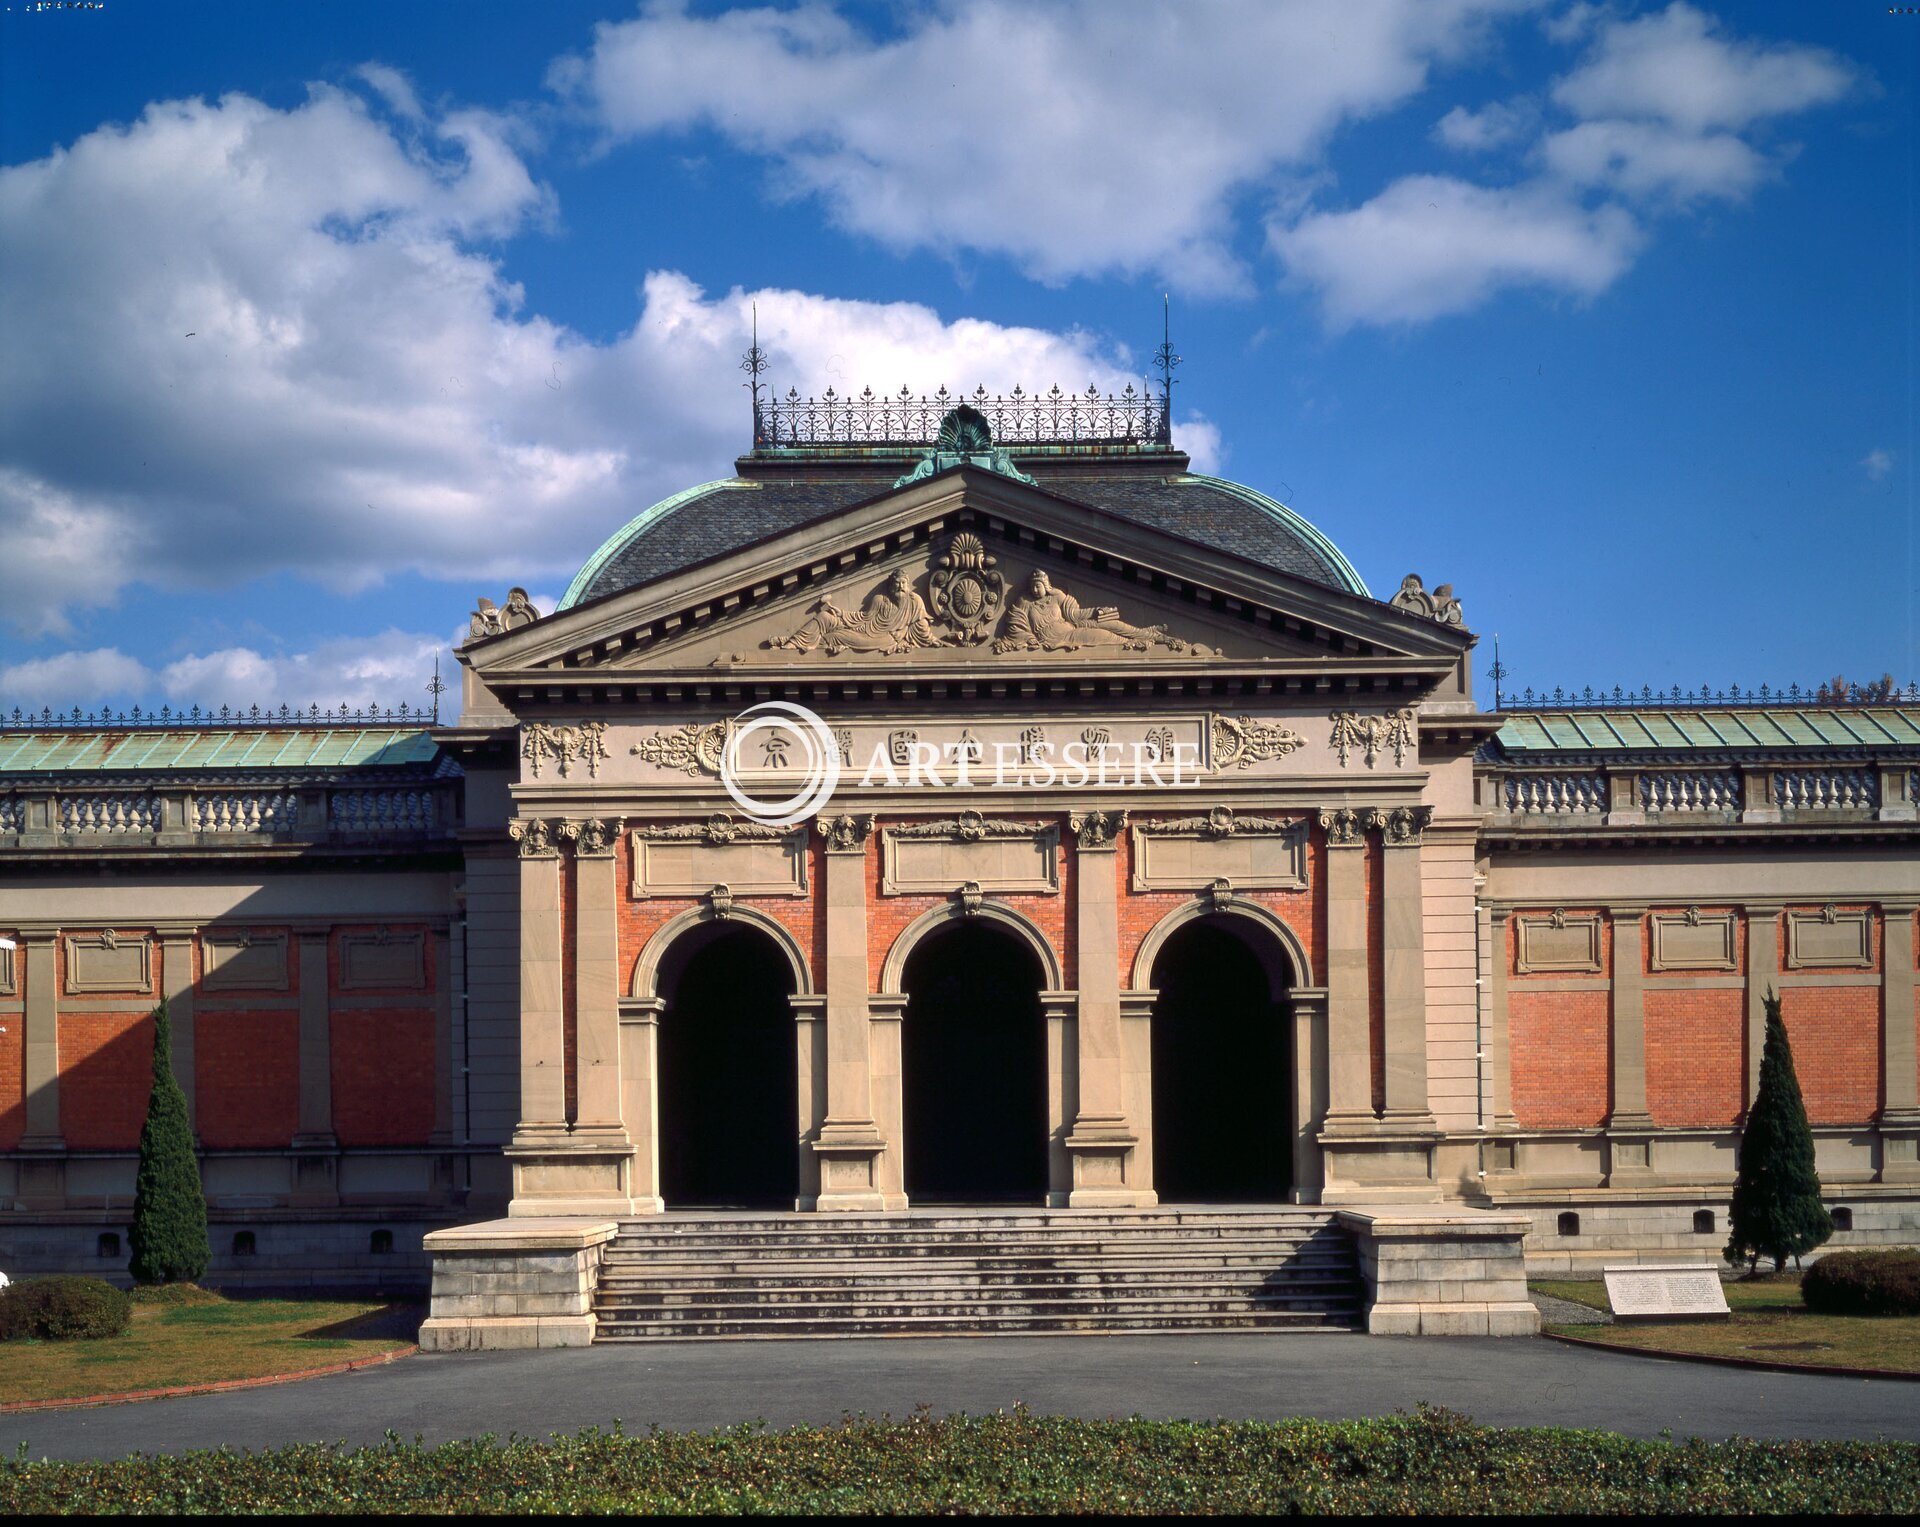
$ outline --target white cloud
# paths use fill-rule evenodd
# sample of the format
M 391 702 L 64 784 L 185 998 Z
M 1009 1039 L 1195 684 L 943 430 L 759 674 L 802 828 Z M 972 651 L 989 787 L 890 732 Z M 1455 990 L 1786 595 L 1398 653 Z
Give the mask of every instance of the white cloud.
M 1174 447 L 1189 454 L 1194 472 L 1216 476 L 1224 465 L 1227 453 L 1220 428 L 1200 415 L 1194 415 L 1182 420 L 1175 420 L 1172 433 Z
M 1614 20 L 1598 28 L 1592 54 L 1554 87 L 1554 99 L 1581 117 L 1657 118 L 1696 132 L 1745 127 L 1765 117 L 1792 113 L 1838 100 L 1852 86 L 1854 74 L 1846 62 L 1826 50 L 1798 44 L 1771 44 L 1728 39 L 1712 17 L 1679 0 L 1662 12 L 1630 20 Z
M 1531 133 L 1538 121 L 1538 106 L 1525 97 L 1511 102 L 1489 104 L 1475 112 L 1456 105 L 1434 125 L 1433 136 L 1443 145 L 1463 152 L 1478 153 L 1507 145 Z
M 1702 198 L 1741 199 L 1774 170 L 1765 158 L 1742 139 L 1730 133 L 1680 131 L 1659 123 L 1610 120 L 1585 122 L 1545 137 L 1539 148 L 1549 171 L 1575 185 L 1604 187 L 1632 199 L 1664 197 L 1680 203 Z
M 617 139 L 705 127 L 777 163 L 776 188 L 823 197 L 839 223 L 894 248 L 1004 252 L 1043 281 L 1095 273 L 1161 271 L 1190 289 L 1228 290 L 1246 283 L 1230 245 L 1232 196 L 1284 169 L 1312 164 L 1338 126 L 1395 108 L 1424 87 L 1433 68 L 1478 46 L 1488 18 L 1530 6 L 1537 0 L 1293 0 L 1231 0 L 1178 8 L 1142 0 L 1081 0 L 1044 6 L 981 0 L 904 13 L 897 33 L 880 38 L 818 4 L 690 16 L 679 3 L 648 4 L 636 20 L 598 26 L 591 50 L 556 64 L 551 78 Z
M 1318 289 L 1331 325 L 1412 323 L 1471 309 L 1501 287 L 1524 286 L 1587 298 L 1607 288 L 1631 262 L 1643 236 L 1633 218 L 1618 206 L 1589 209 L 1546 188 L 1493 189 L 1446 177 L 1417 176 L 1400 179 L 1370 201 L 1347 211 L 1314 213 L 1290 226 L 1274 226 L 1270 239 L 1294 278 Z
M 31 710 L 50 707 L 63 712 L 75 705 L 91 706 L 103 701 L 139 698 L 153 693 L 153 675 L 148 666 L 113 647 L 63 652 L 0 668 L 0 715 L 15 709 Z
M 3 619 L 29 635 L 62 631 L 69 610 L 108 603 L 135 579 L 169 591 L 218 587 L 284 568 L 339 591 L 364 588 L 401 569 L 467 580 L 497 597 L 509 582 L 563 585 L 600 538 L 650 502 L 707 477 L 747 444 L 748 412 L 736 366 L 757 300 L 761 338 L 781 387 L 1123 386 L 1139 372 L 1094 336 L 944 318 L 920 304 L 854 302 L 777 289 L 712 296 L 673 271 L 646 275 L 633 329 L 600 345 L 524 309 L 523 294 L 473 242 L 547 217 L 552 203 L 514 150 L 512 125 L 473 111 L 394 125 L 345 92 L 323 90 L 286 112 L 243 96 L 156 104 L 131 126 L 101 128 L 46 158 L 0 170 L 0 394 L 0 562 L 9 576 Z
M 1860 464 L 1870 482 L 1877 483 L 1883 481 L 1891 472 L 1893 464 L 1893 454 L 1882 448 L 1876 448 L 1863 457 Z

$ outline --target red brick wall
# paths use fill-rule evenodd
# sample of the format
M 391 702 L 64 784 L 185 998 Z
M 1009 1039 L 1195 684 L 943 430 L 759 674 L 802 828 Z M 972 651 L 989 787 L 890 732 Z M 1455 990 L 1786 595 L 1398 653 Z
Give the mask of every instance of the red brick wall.
M 1611 1108 L 1610 992 L 1606 990 L 1559 992 L 1536 989 L 1566 977 L 1559 975 L 1522 975 L 1517 973 L 1518 917 L 1545 915 L 1547 908 L 1508 917 L 1504 952 L 1509 978 L 1509 1042 L 1512 1102 L 1516 1119 L 1522 1126 L 1540 1128 L 1592 1127 L 1603 1122 Z M 1601 917 L 1601 977 L 1612 969 L 1612 931 L 1609 919 Z M 1593 910 L 1569 908 L 1570 915 Z
M 1879 1024 L 1881 992 L 1870 987 L 1790 988 L 1780 992 L 1782 1013 L 1793 1052 L 1795 1071 L 1811 1123 L 1852 1124 L 1869 1120 L 1879 1107 L 1881 1055 Z
M 210 1148 L 275 1147 L 288 1145 L 297 1128 L 299 1079 L 298 1013 L 281 1009 L 253 1012 L 201 1010 L 195 1016 L 195 1123 L 201 1142 Z
M 432 1129 L 436 1034 L 433 1011 L 412 1007 L 336 1009 L 332 1016 L 332 1101 L 334 1130 L 342 1146 L 393 1146 L 426 1144 Z
M 130 1149 L 137 1146 L 151 1089 L 154 1026 L 150 1010 L 136 1013 L 83 1012 L 62 1014 L 57 1022 L 60 1063 L 60 1121 L 65 1144 L 74 1149 Z
M 1745 992 L 1741 989 L 1680 990 L 1649 987 L 1645 1003 L 1646 1085 L 1649 1114 L 1662 1126 L 1726 1125 L 1737 1121 L 1744 1105 L 1745 1049 Z

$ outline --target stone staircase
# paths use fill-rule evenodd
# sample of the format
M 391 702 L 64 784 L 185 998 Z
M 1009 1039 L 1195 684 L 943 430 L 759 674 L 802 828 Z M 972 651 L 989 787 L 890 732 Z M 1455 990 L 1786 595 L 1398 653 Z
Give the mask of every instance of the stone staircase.
M 625 1222 L 603 1254 L 595 1303 L 597 1341 L 624 1342 L 699 1339 L 821 1338 L 872 1335 L 1119 1333 L 1189 1330 L 1346 1331 L 1359 1328 L 1365 1300 L 1352 1241 L 1327 1212 L 1306 1208 L 1124 1210 L 921 1210 L 870 1216 L 692 1213 Z

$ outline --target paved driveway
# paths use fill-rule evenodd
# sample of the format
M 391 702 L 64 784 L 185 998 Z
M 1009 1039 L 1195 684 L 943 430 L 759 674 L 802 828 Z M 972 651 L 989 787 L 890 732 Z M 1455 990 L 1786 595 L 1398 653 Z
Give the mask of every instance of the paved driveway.
M 10 1454 L 23 1439 L 34 1456 L 83 1458 L 228 1445 L 253 1448 L 302 1441 L 377 1442 L 387 1429 L 432 1441 L 508 1432 L 539 1435 L 621 1420 L 629 1427 L 709 1428 L 744 1420 L 833 1422 L 847 1412 L 904 1415 L 919 1405 L 981 1413 L 1023 1402 L 1044 1413 L 1203 1418 L 1366 1417 L 1434 1401 L 1491 1424 L 1596 1426 L 1635 1435 L 1920 1439 L 1920 1386 L 1910 1383 L 1749 1372 L 1599 1353 L 1542 1340 L 1392 1339 L 1352 1335 L 1221 1335 L 1116 1337 L 892 1339 L 756 1342 L 413 1357 L 389 1365 L 282 1386 L 181 1399 L 0 1418 L 0 1444 Z

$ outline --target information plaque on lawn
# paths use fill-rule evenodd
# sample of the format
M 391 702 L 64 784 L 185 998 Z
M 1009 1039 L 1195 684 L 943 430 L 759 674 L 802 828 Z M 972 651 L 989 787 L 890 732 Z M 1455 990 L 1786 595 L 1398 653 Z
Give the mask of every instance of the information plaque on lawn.
M 1730 1312 L 1717 1271 L 1710 1263 L 1622 1266 L 1602 1269 L 1609 1303 L 1616 1322 L 1726 1319 Z

